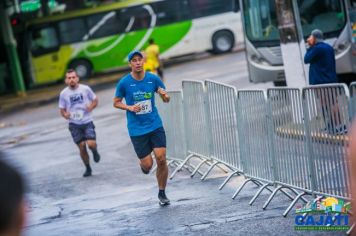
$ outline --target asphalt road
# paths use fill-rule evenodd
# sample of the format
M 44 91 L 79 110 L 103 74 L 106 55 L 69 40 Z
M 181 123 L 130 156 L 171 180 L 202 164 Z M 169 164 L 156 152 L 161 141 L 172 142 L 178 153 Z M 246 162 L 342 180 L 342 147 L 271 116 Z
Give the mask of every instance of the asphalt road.
M 94 113 L 98 144 L 102 159 L 98 164 L 92 162 L 93 176 L 89 178 L 82 178 L 84 168 L 79 157 L 77 147 L 72 143 L 66 122 L 59 115 L 56 103 L 34 108 L 27 109 L 1 117 L 0 123 L 6 124 L 0 130 L 0 149 L 6 152 L 7 158 L 24 173 L 28 184 L 28 219 L 24 234 L 29 236 L 50 235 L 222 235 L 335 235 L 335 232 L 294 232 L 294 213 L 285 218 L 281 215 L 290 202 L 286 197 L 278 194 L 265 212 L 261 209 L 268 196 L 268 192 L 263 193 L 252 207 L 247 204 L 258 188 L 252 184 L 246 186 L 236 199 L 232 201 L 231 196 L 237 187 L 244 181 L 244 177 L 235 177 L 221 192 L 217 188 L 228 174 L 217 169 L 202 183 L 198 177 L 191 179 L 187 171 L 179 172 L 175 178 L 168 183 L 167 194 L 173 203 L 167 207 L 158 206 L 156 181 L 154 175 L 142 175 L 126 129 L 126 117 L 123 111 L 115 110 L 112 105 L 115 84 L 96 92 L 101 103 Z M 185 79 L 203 80 L 208 79 L 230 84 L 239 88 L 264 88 L 272 84 L 252 84 L 248 82 L 244 53 L 233 53 L 212 57 L 204 55 L 193 61 L 173 65 L 165 69 L 168 90 L 176 90 L 181 88 L 181 81 Z

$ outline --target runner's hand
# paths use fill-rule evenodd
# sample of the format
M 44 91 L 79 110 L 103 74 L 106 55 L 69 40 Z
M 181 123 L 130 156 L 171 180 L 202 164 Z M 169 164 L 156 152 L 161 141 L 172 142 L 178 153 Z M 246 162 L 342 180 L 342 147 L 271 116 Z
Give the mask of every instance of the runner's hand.
M 65 119 L 69 120 L 71 115 L 70 112 L 65 112 L 63 115 Z
M 88 105 L 86 107 L 87 112 L 91 112 L 93 109 L 92 104 Z
M 128 110 L 132 112 L 135 112 L 136 113 L 141 111 L 141 107 L 140 106 L 136 104 L 137 105 L 129 106 L 128 105 Z
M 159 87 L 157 91 L 157 92 L 160 96 L 163 101 L 163 102 L 168 103 L 170 99 L 170 98 L 167 92 L 163 89 Z

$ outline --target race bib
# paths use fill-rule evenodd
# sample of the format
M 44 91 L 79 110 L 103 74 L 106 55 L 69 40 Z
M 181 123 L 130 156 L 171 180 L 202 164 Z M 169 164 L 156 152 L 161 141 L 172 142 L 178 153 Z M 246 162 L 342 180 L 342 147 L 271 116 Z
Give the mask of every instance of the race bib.
M 152 105 L 151 100 L 145 100 L 143 101 L 137 102 L 136 105 L 139 105 L 141 109 L 140 112 L 135 113 L 138 115 L 140 115 L 150 113 L 152 112 Z
M 77 121 L 81 121 L 83 119 L 84 115 L 84 111 L 83 110 L 80 110 L 72 112 L 70 114 L 71 117 L 69 117 L 73 120 Z

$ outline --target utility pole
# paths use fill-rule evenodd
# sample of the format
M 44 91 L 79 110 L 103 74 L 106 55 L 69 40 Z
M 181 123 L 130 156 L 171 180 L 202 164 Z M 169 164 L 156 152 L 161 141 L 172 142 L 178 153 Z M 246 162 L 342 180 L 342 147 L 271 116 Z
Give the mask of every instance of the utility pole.
M 281 49 L 284 67 L 286 78 L 287 86 L 300 88 L 307 84 L 308 73 L 309 67 L 304 64 L 304 56 L 306 51 L 301 24 L 299 11 L 298 9 L 297 0 L 275 0 L 277 17 L 281 43 Z
M 17 95 L 22 96 L 26 96 L 26 91 L 20 64 L 16 48 L 16 41 L 14 37 L 10 22 L 9 17 L 5 9 L 3 4 L 0 3 L 0 15 L 3 17 L 0 17 L 0 27 L 1 33 L 6 50 L 7 55 L 9 62 L 10 73 L 13 81 L 15 91 Z

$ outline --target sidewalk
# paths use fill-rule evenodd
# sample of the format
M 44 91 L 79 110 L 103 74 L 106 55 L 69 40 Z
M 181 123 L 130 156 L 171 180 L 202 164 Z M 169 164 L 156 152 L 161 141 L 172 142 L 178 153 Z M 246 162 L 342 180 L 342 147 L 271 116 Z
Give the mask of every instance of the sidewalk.
M 60 92 L 65 86 L 64 82 L 60 84 L 55 84 L 49 85 L 45 87 L 32 89 L 27 91 L 27 95 L 23 97 L 13 94 L 9 94 L 0 96 L 0 113 L 3 114 L 17 111 L 26 107 L 36 106 L 46 104 L 57 100 Z M 117 72 L 108 74 L 95 76 L 87 80 L 81 80 L 81 83 L 86 84 L 90 86 L 95 90 L 107 85 L 115 84 L 118 80 L 125 72 Z

